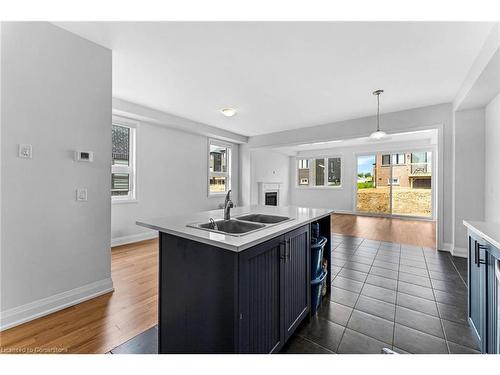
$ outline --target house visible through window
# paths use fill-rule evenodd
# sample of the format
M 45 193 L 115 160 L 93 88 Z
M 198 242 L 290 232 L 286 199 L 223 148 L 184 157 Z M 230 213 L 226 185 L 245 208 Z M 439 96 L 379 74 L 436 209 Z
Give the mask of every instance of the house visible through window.
M 302 186 L 308 186 L 309 184 L 310 173 L 309 166 L 309 160 L 307 159 L 299 159 L 298 162 L 298 184 Z
M 328 158 L 328 186 L 340 186 L 341 184 L 341 159 L 337 157 L 335 158 Z
M 231 187 L 231 163 L 230 159 L 231 155 L 231 147 L 228 145 L 214 140 L 210 140 L 209 145 L 209 174 L 208 179 L 209 191 L 209 195 L 214 194 L 225 194 Z
M 326 158 L 302 159 L 297 159 L 297 185 L 303 187 L 309 186 L 314 187 L 341 187 L 341 157 L 328 157 Z
M 114 201 L 121 201 L 132 200 L 136 199 L 135 188 L 135 127 L 129 126 L 117 121 L 113 121 L 112 128 L 112 163 L 111 186 L 111 195 Z

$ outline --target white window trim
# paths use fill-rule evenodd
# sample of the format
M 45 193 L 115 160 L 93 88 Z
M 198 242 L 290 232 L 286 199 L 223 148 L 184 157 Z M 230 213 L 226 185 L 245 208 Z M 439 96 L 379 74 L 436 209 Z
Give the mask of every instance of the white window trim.
M 111 165 L 111 173 L 129 173 L 129 194 L 126 196 L 111 196 L 112 204 L 138 203 L 137 180 L 137 138 L 138 122 L 126 118 L 113 115 L 112 118 L 112 125 L 127 127 L 131 129 L 130 134 L 130 156 L 129 166 Z
M 343 155 L 335 154 L 333 155 L 304 156 L 297 156 L 295 164 L 295 189 L 327 189 L 342 190 L 344 185 L 344 160 Z M 309 179 L 310 183 L 313 181 L 312 176 L 312 170 L 314 166 L 314 160 L 316 159 L 327 159 L 330 158 L 340 158 L 340 164 L 341 174 L 340 185 L 334 186 L 322 185 L 318 186 L 314 185 L 300 185 L 298 181 L 299 160 L 309 160 Z M 328 174 L 327 161 L 325 160 L 324 177 L 325 184 L 328 180 Z
M 207 147 L 207 193 L 208 197 L 219 197 L 227 195 L 227 191 L 231 189 L 232 177 L 232 153 L 233 151 L 232 144 L 227 142 L 221 141 L 216 139 L 208 138 Z M 210 146 L 212 145 L 221 147 L 225 147 L 229 150 L 227 157 L 227 172 L 210 172 Z M 210 192 L 210 178 L 213 177 L 226 177 L 226 186 L 224 192 Z

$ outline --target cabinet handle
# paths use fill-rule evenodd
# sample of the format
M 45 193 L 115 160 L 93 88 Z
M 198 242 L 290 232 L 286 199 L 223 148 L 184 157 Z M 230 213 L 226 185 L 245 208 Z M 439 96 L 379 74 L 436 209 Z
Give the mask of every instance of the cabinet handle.
M 280 259 L 285 261 L 286 263 L 286 257 L 287 259 L 286 252 L 286 243 L 285 241 L 281 241 L 280 244 Z
M 484 260 L 483 261 L 480 257 L 480 251 L 481 249 L 486 251 L 488 248 L 488 246 L 480 244 L 478 244 L 478 252 L 477 263 L 479 268 L 480 266 L 480 264 L 486 264 L 486 259 Z
M 478 265 L 477 264 L 478 252 L 478 245 L 477 241 L 474 241 L 474 264 Z

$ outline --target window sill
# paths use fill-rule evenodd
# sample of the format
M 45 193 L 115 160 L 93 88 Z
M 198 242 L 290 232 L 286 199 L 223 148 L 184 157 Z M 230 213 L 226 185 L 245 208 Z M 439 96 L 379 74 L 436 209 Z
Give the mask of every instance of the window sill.
M 218 198 L 225 197 L 227 193 L 228 192 L 225 192 L 221 193 L 210 193 L 208 194 L 208 198 Z
M 136 199 L 112 199 L 111 201 L 112 205 L 119 204 L 129 204 L 138 203 L 138 200 Z

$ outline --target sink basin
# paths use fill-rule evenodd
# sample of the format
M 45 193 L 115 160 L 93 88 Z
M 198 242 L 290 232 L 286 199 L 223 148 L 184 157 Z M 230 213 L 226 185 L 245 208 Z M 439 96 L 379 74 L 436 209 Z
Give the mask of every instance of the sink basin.
M 274 224 L 282 222 L 290 219 L 289 217 L 261 214 L 247 214 L 249 215 L 245 215 L 237 217 L 236 219 L 241 220 L 252 222 L 262 223 L 267 224 Z
M 214 228 L 212 222 L 192 225 L 198 228 L 212 231 L 222 233 L 233 235 L 241 235 L 249 233 L 265 227 L 265 224 L 261 224 L 246 222 L 232 219 L 230 220 L 221 220 L 215 221 L 217 228 Z

